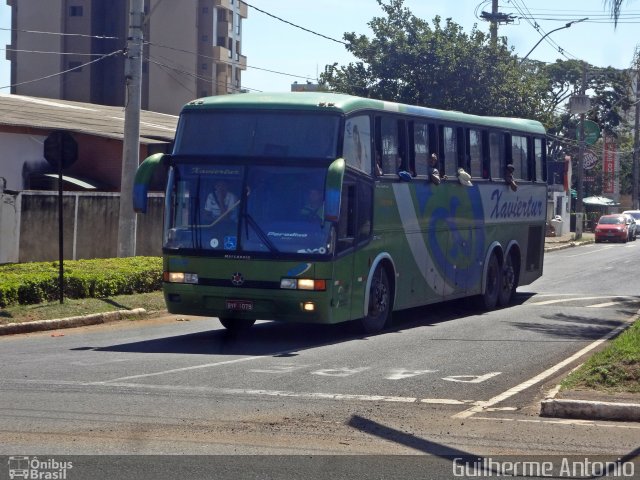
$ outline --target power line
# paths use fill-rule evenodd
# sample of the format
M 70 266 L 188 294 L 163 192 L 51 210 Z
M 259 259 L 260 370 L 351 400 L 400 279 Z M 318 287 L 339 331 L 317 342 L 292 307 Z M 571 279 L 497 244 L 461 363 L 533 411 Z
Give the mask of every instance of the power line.
M 329 40 L 338 43 L 345 45 L 349 45 L 346 42 L 339 40 L 333 38 L 298 25 L 265 11 L 258 8 L 244 1 L 246 5 L 260 12 L 280 21 L 307 32 Z
M 57 73 L 34 79 L 6 86 L 0 87 L 0 90 L 3 89 L 19 86 L 21 85 L 33 83 L 51 78 L 62 75 L 69 72 L 80 69 L 84 67 L 103 60 L 114 55 L 124 53 L 124 50 L 120 49 L 115 51 L 108 54 L 103 55 L 99 58 L 95 59 L 91 61 Z
M 200 57 L 212 60 L 226 65 L 230 65 L 235 66 L 235 64 L 231 62 L 222 61 L 214 57 L 187 50 L 177 48 L 151 42 L 145 42 L 145 45 L 154 46 L 167 49 L 190 54 Z M 258 70 L 281 75 L 288 76 L 295 78 L 309 80 L 316 80 L 312 78 L 305 75 L 300 75 L 283 72 L 278 71 L 264 68 L 247 65 L 247 68 L 250 68 Z
M 101 39 L 108 39 L 119 40 L 119 37 L 103 36 L 90 35 L 73 33 L 50 32 L 46 31 L 37 31 L 17 29 L 5 28 L 0 28 L 0 30 L 5 31 L 13 31 L 25 33 L 40 34 L 52 35 L 61 36 L 71 36 L 88 38 Z
M 26 53 L 45 54 L 67 55 L 82 56 L 87 56 L 98 57 L 104 55 L 102 54 L 81 53 L 69 52 L 60 52 L 44 51 L 28 50 L 20 49 L 4 48 L 0 48 L 0 51 L 6 51 Z

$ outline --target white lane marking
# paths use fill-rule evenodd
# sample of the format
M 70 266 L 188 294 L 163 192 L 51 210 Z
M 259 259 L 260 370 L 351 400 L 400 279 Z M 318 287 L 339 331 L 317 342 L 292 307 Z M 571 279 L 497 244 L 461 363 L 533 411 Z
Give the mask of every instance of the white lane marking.
M 480 383 L 491 378 L 501 374 L 501 372 L 492 372 L 482 375 L 461 375 L 455 376 L 443 377 L 442 380 L 454 382 L 469 383 Z
M 195 393 L 204 393 L 235 396 L 241 395 L 281 397 L 311 399 L 377 402 L 404 403 L 416 403 L 450 405 L 480 405 L 482 401 L 435 398 L 426 398 L 378 395 L 349 394 L 316 392 L 299 392 L 275 390 L 257 389 L 215 388 L 203 386 L 158 385 L 123 382 L 94 382 L 34 380 L 14 379 L 9 382 L 23 384 L 38 384 L 54 386 L 79 386 L 83 387 L 90 386 L 146 390 L 172 392 Z
M 538 423 L 545 424 L 543 423 L 566 425 L 588 426 L 592 426 L 610 428 L 640 429 L 640 425 L 620 424 L 622 423 L 615 424 L 601 423 L 598 421 L 571 419 L 520 419 L 496 417 L 488 417 L 474 416 L 472 420 L 481 420 L 499 422 L 505 422 L 509 421 L 529 423 Z
M 540 302 L 529 303 L 528 305 L 534 305 L 538 306 L 543 305 L 547 305 L 565 302 L 590 300 L 606 298 L 611 298 L 611 296 L 607 297 L 597 296 L 593 296 L 589 297 L 577 297 L 560 299 L 548 300 Z
M 604 303 L 596 304 L 592 305 L 588 305 L 587 308 L 601 308 L 618 305 L 622 303 L 623 302 L 606 302 Z
M 264 356 L 253 356 L 251 357 L 245 357 L 233 360 L 197 365 L 187 367 L 172 369 L 153 373 L 127 376 L 109 380 L 85 383 L 88 385 L 110 384 L 114 382 L 120 382 L 126 380 L 151 377 L 169 374 L 214 367 L 250 361 L 265 358 Z M 288 353 L 287 351 L 282 353 Z
M 606 250 L 610 249 L 615 247 L 612 244 L 611 246 L 607 246 L 599 249 L 597 250 L 590 250 L 585 253 L 581 253 L 572 255 L 562 255 L 565 257 L 570 258 L 582 256 L 587 255 L 591 255 L 595 253 L 599 253 Z
M 301 369 L 308 368 L 309 365 L 282 364 L 283 365 L 276 365 L 270 368 L 260 369 L 249 369 L 248 372 L 260 373 L 275 374 L 286 373 L 290 373 Z
M 422 370 L 416 370 L 396 369 L 392 369 L 390 374 L 384 378 L 390 380 L 399 380 L 416 376 L 429 373 L 434 373 L 438 370 L 428 370 L 430 369 Z
M 452 418 L 468 418 L 513 396 L 546 379 L 590 351 L 594 349 L 603 343 L 628 327 L 631 321 L 635 320 L 635 315 L 626 320 L 625 324 L 621 325 L 564 360 L 526 381 L 496 396 L 485 402 L 480 402 L 480 404 L 454 415 Z
M 311 374 L 316 375 L 322 376 L 341 377 L 345 377 L 360 373 L 370 369 L 370 367 L 351 368 L 344 367 L 336 369 L 324 369 L 311 372 Z

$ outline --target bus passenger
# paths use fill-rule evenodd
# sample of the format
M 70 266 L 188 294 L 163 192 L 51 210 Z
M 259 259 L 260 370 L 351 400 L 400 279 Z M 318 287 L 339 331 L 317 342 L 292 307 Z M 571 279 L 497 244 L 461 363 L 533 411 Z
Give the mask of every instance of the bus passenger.
M 217 180 L 214 185 L 214 191 L 207 196 L 204 209 L 208 219 L 211 220 L 215 220 L 223 216 L 230 220 L 236 221 L 238 216 L 237 212 L 238 200 L 234 194 L 228 190 L 226 183 L 221 180 Z

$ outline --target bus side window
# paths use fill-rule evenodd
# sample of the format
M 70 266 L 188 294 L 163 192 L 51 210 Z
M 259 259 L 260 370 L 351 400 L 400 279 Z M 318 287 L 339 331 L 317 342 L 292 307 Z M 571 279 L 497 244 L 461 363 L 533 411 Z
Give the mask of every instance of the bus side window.
M 504 136 L 496 132 L 491 132 L 489 135 L 489 165 L 490 169 L 489 173 L 492 180 L 499 180 L 504 177 L 506 162 L 502 163 L 501 157 L 502 159 L 503 143 Z
M 528 150 L 527 137 L 517 135 L 513 135 L 511 138 L 511 149 L 512 163 L 514 166 L 514 178 L 526 180 L 530 180 L 528 156 Z
M 545 176 L 546 168 L 546 159 L 545 154 L 544 143 L 543 139 L 539 138 L 534 138 L 534 147 L 535 169 L 535 180 L 540 182 L 542 181 L 546 181 L 546 174 Z
M 412 130 L 413 134 L 412 148 L 414 159 L 414 164 L 415 174 L 425 176 L 428 174 L 428 158 L 430 154 L 429 141 L 428 126 L 426 123 L 418 122 L 412 122 L 413 126 Z
M 458 144 L 456 132 L 456 128 L 445 126 L 443 129 L 444 151 L 444 174 L 455 176 L 458 168 Z
M 477 129 L 467 129 L 468 137 L 467 150 L 469 157 L 469 172 L 473 178 L 483 178 L 483 157 L 482 138 L 481 131 Z
M 375 133 L 380 135 L 379 143 L 381 147 L 381 169 L 383 174 L 396 174 L 399 166 L 399 152 L 398 148 L 399 144 L 398 131 L 398 122 L 392 117 L 380 117 L 380 129 Z

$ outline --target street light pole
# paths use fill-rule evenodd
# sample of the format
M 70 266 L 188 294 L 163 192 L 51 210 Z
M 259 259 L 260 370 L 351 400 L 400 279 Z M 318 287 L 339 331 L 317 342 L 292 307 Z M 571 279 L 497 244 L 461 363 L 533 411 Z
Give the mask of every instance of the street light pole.
M 563 29 L 570 28 L 573 24 L 581 22 L 588 20 L 588 16 L 579 20 L 573 21 L 567 23 L 563 26 L 550 31 L 541 37 L 537 43 L 531 49 L 520 61 L 520 63 L 522 63 L 545 38 L 550 35 L 550 34 Z

